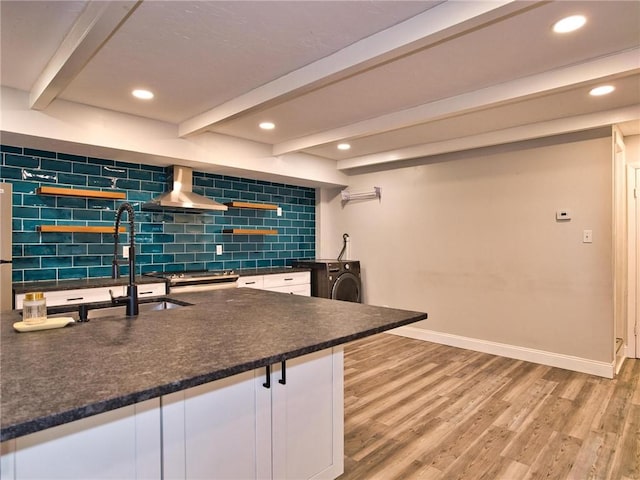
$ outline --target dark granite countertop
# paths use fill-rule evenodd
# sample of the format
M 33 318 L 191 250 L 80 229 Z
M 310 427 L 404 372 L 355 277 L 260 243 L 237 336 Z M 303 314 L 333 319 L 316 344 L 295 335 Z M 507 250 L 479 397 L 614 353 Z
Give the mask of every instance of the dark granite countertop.
M 78 289 L 87 288 L 96 288 L 123 285 L 128 285 L 129 279 L 127 274 L 118 279 L 113 279 L 109 277 L 91 278 L 67 280 L 13 283 L 13 289 L 15 294 L 37 291 L 47 292 L 48 291 L 57 291 Z M 152 277 L 138 276 L 135 283 L 140 284 L 161 283 L 165 280 Z
M 235 271 L 241 276 L 266 275 L 272 274 L 276 274 L 294 272 L 308 272 L 312 270 L 310 268 L 292 267 L 263 267 L 265 268 L 244 269 L 240 269 Z
M 12 284 L 15 295 L 34 291 L 41 291 L 43 292 L 69 290 L 85 288 L 95 288 L 115 286 L 128 284 L 128 276 L 124 276 L 118 279 L 112 279 L 108 277 L 93 278 L 66 280 L 29 282 L 20 282 Z M 242 269 L 236 270 L 236 273 L 241 276 L 263 275 L 284 273 L 310 271 L 310 268 L 288 267 L 263 267 L 265 268 Z M 140 285 L 144 284 L 164 282 L 158 277 L 150 277 L 142 275 L 136 278 L 136 283 Z
M 0 440 L 6 440 L 232 375 L 338 345 L 426 318 L 423 313 L 243 288 L 170 295 L 175 299 L 194 304 L 176 309 L 142 313 L 134 318 L 119 316 L 100 318 L 59 329 L 22 333 L 15 332 L 11 325 L 22 318 L 17 311 L 0 312 Z

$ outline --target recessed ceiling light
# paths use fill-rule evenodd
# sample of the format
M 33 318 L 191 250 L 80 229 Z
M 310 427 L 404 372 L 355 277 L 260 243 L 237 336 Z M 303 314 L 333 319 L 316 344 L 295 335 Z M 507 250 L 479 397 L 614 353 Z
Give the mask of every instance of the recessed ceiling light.
M 615 87 L 611 85 L 603 85 L 605 86 L 601 86 L 593 88 L 589 93 L 593 96 L 599 96 L 608 94 L 614 91 Z
M 586 21 L 586 17 L 582 15 L 574 15 L 562 19 L 555 23 L 553 27 L 553 31 L 557 33 L 567 33 L 572 32 L 580 28 L 585 25 Z
M 271 130 L 275 128 L 275 124 L 271 122 L 261 122 L 259 125 L 260 128 L 266 130 Z
M 337 148 L 340 150 L 349 150 L 351 147 L 351 145 L 347 143 L 341 143 L 337 145 Z
M 154 95 L 151 91 L 142 89 L 137 89 L 132 91 L 132 95 L 137 98 L 147 100 L 151 99 L 155 96 Z

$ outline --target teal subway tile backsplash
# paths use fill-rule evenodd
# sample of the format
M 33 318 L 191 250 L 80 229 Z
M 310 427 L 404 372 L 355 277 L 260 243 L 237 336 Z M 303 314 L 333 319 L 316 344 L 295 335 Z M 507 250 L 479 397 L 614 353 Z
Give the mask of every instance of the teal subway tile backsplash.
M 239 269 L 290 265 L 293 259 L 315 257 L 315 189 L 193 171 L 193 191 L 223 203 L 234 200 L 275 204 L 282 208 L 282 217 L 272 210 L 251 210 L 234 208 L 201 214 L 142 211 L 141 205 L 170 188 L 166 181 L 170 173 L 166 168 L 8 145 L 0 145 L 0 180 L 13 183 L 13 281 L 29 281 L 102 277 L 109 276 L 113 252 L 113 235 L 86 233 L 39 233 L 38 225 L 71 225 L 112 226 L 120 201 L 74 197 L 36 195 L 37 188 L 42 185 L 124 192 L 135 211 L 137 258 L 137 274 L 156 271 Z M 222 234 L 222 230 L 227 228 L 279 229 L 279 234 L 270 236 Z M 128 244 L 128 232 L 120 235 L 119 245 Z M 215 245 L 223 245 L 223 255 L 215 255 Z M 127 275 L 127 265 L 121 266 L 121 275 Z M 128 227 L 128 218 L 124 215 L 122 225 Z
M 72 172 L 72 162 L 68 161 L 62 161 L 43 158 L 40 162 L 40 168 L 44 170 L 49 170 L 61 172 Z
M 59 184 L 77 186 L 87 186 L 87 180 L 86 176 L 77 174 L 63 173 L 58 173 L 57 178 Z
M 56 250 L 55 246 L 51 245 L 24 245 L 24 255 L 28 257 L 47 256 L 51 256 L 56 255 Z
M 40 265 L 44 268 L 50 268 L 71 267 L 74 263 L 74 259 L 83 258 L 81 257 L 59 256 L 52 256 L 48 257 L 42 257 L 40 261 Z
M 88 268 L 57 268 L 57 277 L 62 280 L 69 279 L 88 278 Z M 25 281 L 29 281 L 29 279 L 25 277 Z
M 57 156 L 56 152 L 34 149 L 28 148 L 24 148 L 24 154 L 27 155 L 31 155 L 44 158 L 56 158 Z
M 0 144 L 0 152 L 3 153 L 15 153 L 22 154 L 23 152 L 23 148 L 8 145 Z
M 75 165 L 78 165 L 80 161 L 81 162 L 86 162 L 88 157 L 76 155 L 63 153 L 58 153 L 56 157 L 62 160 L 68 160 L 76 162 Z
M 55 280 L 62 277 L 58 275 L 58 269 L 48 269 L 28 270 L 24 270 L 30 272 L 28 278 L 21 277 L 23 271 L 16 271 L 14 266 L 14 272 L 13 277 L 14 281 L 30 281 L 51 280 Z

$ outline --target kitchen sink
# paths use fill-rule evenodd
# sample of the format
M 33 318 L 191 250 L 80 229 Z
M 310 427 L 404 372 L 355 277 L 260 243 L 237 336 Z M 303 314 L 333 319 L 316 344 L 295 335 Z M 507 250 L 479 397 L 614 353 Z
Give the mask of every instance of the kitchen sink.
M 189 304 L 183 303 L 178 303 L 174 300 L 167 299 L 165 300 L 157 301 L 146 303 L 139 303 L 139 315 L 146 312 L 168 310 L 178 308 Z M 88 314 L 88 319 L 107 317 L 124 314 L 125 310 L 125 306 L 121 305 L 116 306 L 112 306 L 104 308 L 89 309 Z
M 161 298 L 141 300 L 139 306 L 139 315 L 148 312 L 170 310 L 193 304 L 173 299 L 163 297 Z M 113 305 L 109 302 L 99 302 L 101 303 L 87 304 L 86 306 L 88 310 L 87 319 L 92 319 L 117 316 L 125 314 L 125 305 Z M 78 320 L 80 305 L 67 305 L 69 306 L 53 307 L 49 308 L 49 317 L 69 316 L 69 313 L 73 313 L 72 317 Z

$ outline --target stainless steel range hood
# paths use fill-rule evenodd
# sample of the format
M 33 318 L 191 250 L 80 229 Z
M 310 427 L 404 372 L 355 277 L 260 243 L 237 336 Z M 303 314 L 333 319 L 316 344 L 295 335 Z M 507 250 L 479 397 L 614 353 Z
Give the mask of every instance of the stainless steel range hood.
M 161 195 L 149 202 L 143 204 L 142 208 L 146 210 L 158 210 L 195 212 L 200 213 L 207 211 L 220 211 L 227 210 L 228 207 L 209 198 L 197 194 L 192 191 L 192 169 L 184 166 L 172 166 L 172 190 Z

